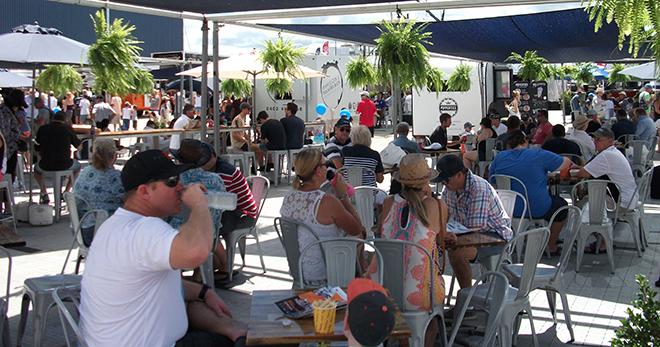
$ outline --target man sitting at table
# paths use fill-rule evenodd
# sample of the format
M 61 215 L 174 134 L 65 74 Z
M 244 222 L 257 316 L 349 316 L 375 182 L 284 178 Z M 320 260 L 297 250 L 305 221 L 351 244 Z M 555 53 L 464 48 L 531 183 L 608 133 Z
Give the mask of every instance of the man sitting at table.
M 229 346 L 247 333 L 245 324 L 233 319 L 230 310 L 214 291 L 202 285 L 181 279 L 180 269 L 195 268 L 206 260 L 212 245 L 211 233 L 212 223 L 203 186 L 197 183 L 184 188 L 178 178 L 189 166 L 177 166 L 159 150 L 148 150 L 139 153 L 129 159 L 122 171 L 121 180 L 125 191 L 124 204 L 98 229 L 88 256 L 82 282 L 80 313 L 80 329 L 89 346 Z M 182 203 L 191 210 L 189 218 L 177 231 L 161 219 L 180 213 Z
M 441 198 L 447 204 L 450 221 L 455 221 L 470 229 L 478 229 L 479 232 L 486 233 L 505 240 L 511 239 L 513 235 L 511 228 L 511 220 L 505 211 L 502 203 L 494 188 L 484 179 L 472 173 L 469 169 L 465 168 L 460 158 L 454 155 L 446 155 L 438 160 L 437 167 L 439 174 L 434 181 L 443 183 L 446 188 L 443 192 Z M 478 249 L 474 247 L 464 247 L 455 249 L 449 251 L 449 259 L 459 284 L 461 288 L 470 287 L 472 283 L 472 275 L 470 263 L 476 260 L 499 255 L 502 247 L 487 247 Z M 457 241 L 456 234 L 448 230 L 444 241 L 450 245 Z
M 286 150 L 286 134 L 285 129 L 281 122 L 275 119 L 269 119 L 269 114 L 265 111 L 260 111 L 257 117 L 257 122 L 260 126 L 259 130 L 261 142 L 258 147 L 266 157 L 269 150 Z M 271 156 L 267 156 L 271 158 L 266 158 L 267 162 L 266 170 L 270 170 L 273 167 L 272 160 L 276 159 Z
M 183 114 L 178 118 L 176 120 L 173 127 L 174 130 L 185 130 L 190 129 L 194 126 L 194 122 L 192 121 L 195 117 L 195 107 L 191 104 L 186 104 L 183 108 Z M 169 147 L 171 152 L 176 155 L 180 147 L 181 139 L 181 134 L 176 133 L 171 136 Z
M 392 143 L 397 146 L 404 150 L 407 154 L 412 153 L 420 153 L 419 145 L 414 141 L 407 138 L 410 128 L 408 123 L 404 122 L 401 122 L 397 125 L 395 133 L 395 137 Z
M 351 131 L 351 123 L 346 117 L 341 117 L 336 123 L 334 127 L 334 136 L 329 139 L 325 146 L 323 153 L 326 158 L 331 161 L 334 168 L 327 168 L 331 171 L 341 168 L 343 164 L 342 151 L 343 147 L 352 146 L 351 140 L 349 136 Z
M 565 136 L 566 135 L 564 126 L 560 124 L 555 124 L 552 129 L 552 137 L 545 141 L 541 148 L 559 155 L 566 154 L 572 154 L 571 160 L 577 164 L 579 164 L 578 159 L 580 159 L 582 155 L 580 147 L 576 142 L 566 139 Z
M 230 136 L 231 140 L 231 147 L 234 149 L 244 151 L 254 151 L 260 170 L 264 171 L 263 164 L 263 154 L 258 145 L 253 143 L 250 139 L 248 131 L 233 131 Z M 246 119 L 251 110 L 251 104 L 244 102 L 239 105 L 240 113 L 232 120 L 231 127 L 246 127 Z M 257 174 L 254 168 L 253 169 L 253 174 Z
M 296 116 L 299 107 L 293 102 L 288 102 L 285 108 L 285 117 L 279 120 L 284 128 L 286 135 L 286 149 L 299 149 L 303 147 L 303 139 L 305 135 L 305 124 L 303 120 Z
M 508 146 L 512 149 L 498 153 L 490 167 L 490 175 L 507 175 L 519 179 L 526 187 L 528 202 L 528 209 L 533 219 L 542 219 L 549 221 L 556 210 L 568 204 L 563 198 L 549 194 L 547 185 L 548 173 L 568 169 L 572 163 L 571 160 L 542 149 L 529 149 L 523 131 L 516 131 L 510 135 Z M 565 211 L 558 216 L 550 227 L 551 234 L 548 243 L 548 252 L 559 255 L 560 251 L 557 246 L 557 240 L 567 214 Z M 511 181 L 511 189 L 525 195 L 525 191 L 517 182 Z M 515 204 L 514 217 L 520 218 L 522 214 L 522 204 Z
M 535 131 L 531 142 L 535 145 L 542 145 L 545 141 L 552 133 L 552 124 L 548 120 L 548 115 L 547 110 L 539 110 L 537 114 L 537 118 L 538 124 Z
M 515 131 L 520 129 L 521 121 L 519 117 L 514 115 L 508 116 L 507 125 L 507 132 L 498 136 L 495 143 L 495 149 L 499 151 L 505 150 L 507 149 L 507 145 L 509 134 Z
M 431 143 L 437 143 L 441 145 L 443 149 L 447 148 L 448 139 L 447 134 L 447 128 L 451 127 L 452 120 L 450 115 L 446 113 L 442 113 L 439 118 L 440 125 L 434 130 L 429 139 Z
M 635 126 L 632 121 L 628 117 L 628 113 L 623 109 L 619 109 L 616 113 L 616 122 L 612 125 L 611 129 L 614 134 L 615 140 L 624 135 L 635 135 Z

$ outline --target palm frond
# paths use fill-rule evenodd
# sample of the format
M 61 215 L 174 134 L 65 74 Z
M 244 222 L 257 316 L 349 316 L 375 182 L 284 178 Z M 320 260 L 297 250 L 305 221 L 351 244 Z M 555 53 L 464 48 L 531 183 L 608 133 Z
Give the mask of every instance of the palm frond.
M 260 57 L 264 65 L 264 68 L 268 70 L 273 69 L 281 78 L 292 77 L 299 73 L 299 65 L 304 56 L 304 50 L 300 48 L 295 47 L 292 41 L 282 39 L 281 37 L 274 41 L 267 40 L 263 51 L 261 52 Z
M 63 96 L 69 91 L 74 91 L 79 90 L 82 86 L 83 80 L 79 73 L 70 65 L 51 65 L 46 68 L 39 76 L 36 82 L 37 88 L 42 91 L 53 91 L 58 96 Z
M 265 86 L 266 90 L 280 97 L 290 92 L 292 88 L 293 84 L 290 80 L 282 78 L 277 79 L 267 79 L 265 82 Z
M 222 81 L 220 88 L 221 92 L 226 96 L 233 97 L 239 97 L 249 95 L 252 93 L 252 86 L 250 82 L 246 80 L 236 79 L 227 79 Z
M 427 88 L 432 91 L 435 91 L 436 95 L 444 89 L 445 85 L 444 77 L 444 72 L 438 68 L 430 66 L 428 67 L 427 82 Z
M 625 65 L 621 64 L 614 64 L 610 72 L 609 71 L 609 76 L 608 80 L 610 84 L 619 83 L 624 83 L 630 81 L 630 76 L 619 73 L 624 69 L 625 69 Z
M 592 82 L 594 78 L 593 77 L 593 73 L 596 69 L 596 66 L 591 63 L 582 63 L 577 65 L 577 72 L 575 76 L 575 80 L 581 85 L 588 84 Z
M 536 51 L 526 51 L 523 55 L 513 52 L 510 55 L 505 61 L 508 62 L 513 62 L 521 65 L 520 69 L 518 72 L 518 77 L 522 80 L 532 81 L 546 79 L 546 64 L 549 62 L 544 58 L 538 55 Z
M 461 62 L 452 73 L 449 78 L 447 82 L 447 90 L 457 92 L 465 92 L 470 90 L 471 84 L 470 73 L 471 75 L 472 67 Z

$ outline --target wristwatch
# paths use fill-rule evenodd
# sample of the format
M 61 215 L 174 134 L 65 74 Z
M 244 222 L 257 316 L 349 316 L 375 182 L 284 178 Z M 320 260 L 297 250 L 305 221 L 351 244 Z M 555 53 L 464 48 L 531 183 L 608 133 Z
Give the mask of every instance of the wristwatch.
M 202 284 L 202 287 L 198 295 L 198 299 L 204 302 L 205 302 L 205 298 L 207 291 L 211 288 L 205 284 Z

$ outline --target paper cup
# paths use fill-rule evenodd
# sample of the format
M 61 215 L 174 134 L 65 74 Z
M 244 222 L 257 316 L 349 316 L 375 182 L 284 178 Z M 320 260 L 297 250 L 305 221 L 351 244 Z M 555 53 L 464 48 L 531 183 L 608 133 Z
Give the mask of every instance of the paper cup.
M 330 334 L 334 332 L 334 328 L 336 315 L 336 301 L 324 300 L 322 301 L 317 301 L 313 303 L 313 315 L 315 332 L 318 334 Z

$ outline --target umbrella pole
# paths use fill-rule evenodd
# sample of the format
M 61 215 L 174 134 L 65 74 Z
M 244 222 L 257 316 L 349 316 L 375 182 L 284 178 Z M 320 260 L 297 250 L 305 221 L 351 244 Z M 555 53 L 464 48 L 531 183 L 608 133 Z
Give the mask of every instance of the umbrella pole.
M 215 153 L 220 153 L 219 128 L 219 83 L 218 72 L 219 40 L 219 24 L 216 20 L 213 23 L 213 96 L 212 100 L 213 106 L 213 142 Z
M 35 135 L 33 130 L 35 122 L 34 123 L 35 114 L 34 116 L 35 94 L 35 90 L 36 70 L 36 66 L 33 66 L 32 73 L 32 91 L 31 89 L 32 102 L 30 108 L 30 134 L 28 144 L 28 155 L 31 156 L 30 164 L 28 169 L 29 177 L 28 187 L 29 191 L 29 204 L 32 204 L 32 187 L 33 165 L 35 156 L 33 154 L 33 139 Z M 14 184 L 11 181 L 10 184 Z
M 252 102 L 251 121 L 252 133 L 254 141 L 256 142 L 257 138 L 256 129 L 256 123 L 257 121 L 255 113 L 256 111 L 256 73 L 252 73 L 253 79 L 253 93 L 252 98 L 253 98 Z
M 201 100 L 201 112 L 200 116 L 201 120 L 201 141 L 206 141 L 207 137 L 207 125 L 206 123 L 208 107 L 208 95 L 207 91 L 208 87 L 207 65 L 208 61 L 208 21 L 205 17 L 203 21 L 202 32 L 202 65 L 201 88 L 200 94 Z

